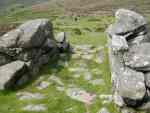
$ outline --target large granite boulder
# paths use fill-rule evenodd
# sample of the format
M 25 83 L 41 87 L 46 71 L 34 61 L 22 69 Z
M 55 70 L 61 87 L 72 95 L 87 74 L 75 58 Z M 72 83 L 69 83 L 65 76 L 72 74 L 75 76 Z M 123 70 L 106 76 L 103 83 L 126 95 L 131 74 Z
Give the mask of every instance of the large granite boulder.
M 26 22 L 15 29 L 7 33 L 0 37 L 0 59 L 1 57 L 0 64 L 0 89 L 4 89 L 8 87 L 9 85 L 9 88 L 13 87 L 18 84 L 21 85 L 33 77 L 35 77 L 39 71 L 40 67 L 44 65 L 45 64 L 47 64 L 50 58 L 56 57 L 59 55 L 59 51 L 61 48 L 59 45 L 62 43 L 55 40 L 53 33 L 53 27 L 51 22 L 47 19 L 34 19 L 36 20 L 31 20 Z M 24 66 L 27 67 L 28 71 L 22 72 L 22 68 L 24 68 Z
M 147 108 L 149 101 L 149 99 L 150 95 L 148 94 L 150 85 L 149 81 L 150 75 L 149 77 L 150 67 L 150 54 L 149 50 L 150 46 L 150 38 L 147 25 L 147 22 L 142 15 L 132 11 L 124 9 L 120 9 L 116 12 L 115 16 L 116 20 L 114 24 L 110 25 L 106 32 L 107 32 L 108 36 L 109 50 L 109 56 L 111 68 L 112 81 L 114 96 L 116 93 L 121 101 L 116 103 L 121 103 L 122 104 L 117 104 L 121 107 L 125 107 L 127 106 L 139 108 L 144 105 L 146 105 L 146 107 L 142 107 L 143 108 Z

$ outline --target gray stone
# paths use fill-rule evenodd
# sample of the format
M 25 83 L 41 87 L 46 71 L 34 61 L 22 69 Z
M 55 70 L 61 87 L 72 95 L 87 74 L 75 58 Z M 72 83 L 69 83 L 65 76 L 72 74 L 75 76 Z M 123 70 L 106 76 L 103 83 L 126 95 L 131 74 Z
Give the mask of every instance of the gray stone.
M 143 43 L 150 42 L 150 34 L 148 33 L 149 34 L 146 33 L 144 34 L 140 34 L 135 37 L 130 39 L 128 42 L 129 45 L 139 45 Z
M 114 103 L 120 107 L 121 107 L 125 106 L 125 103 L 123 99 L 118 93 L 119 92 L 115 92 L 113 96 Z
M 10 57 L 7 55 L 0 54 L 0 60 L 1 58 L 0 62 L 0 66 L 8 63 L 11 61 L 11 57 Z
M 108 109 L 104 107 L 100 109 L 97 113 L 109 113 Z
M 60 78 L 54 75 L 51 76 L 47 79 L 51 82 L 55 83 L 55 84 L 60 86 L 64 86 L 64 84 Z
M 63 38 L 63 43 L 55 40 L 53 34 L 53 30 L 52 23 L 48 20 L 50 19 L 37 19 L 33 20 L 30 20 L 21 25 L 17 28 L 11 31 L 0 37 L 0 60 L 1 58 L 0 65 L 0 79 L 1 77 L 0 84 L 0 89 L 4 89 L 7 87 L 15 87 L 19 85 L 20 86 L 24 84 L 31 79 L 35 78 L 41 67 L 49 62 L 49 60 L 57 59 L 59 55 L 60 51 L 62 54 L 65 50 L 63 49 L 68 50 L 69 43 L 64 39 Z M 17 62 L 18 64 L 15 63 Z
M 37 89 L 41 90 L 47 88 L 48 88 L 51 83 L 46 81 L 44 81 L 40 82 L 37 86 Z
M 53 38 L 52 29 L 52 25 L 48 19 L 35 19 L 37 20 L 32 20 L 28 21 L 17 28 L 22 31 L 22 33 L 17 43 L 20 46 L 18 47 L 26 48 L 39 47 L 44 43 L 47 38 Z
M 56 39 L 58 43 L 58 46 L 61 52 L 64 51 L 66 51 L 70 49 L 70 44 L 68 42 L 67 37 L 65 32 L 60 32 L 62 33 L 57 34 Z
M 102 100 L 102 104 L 110 104 L 112 101 L 113 100 L 113 96 L 111 95 L 107 95 L 109 94 L 105 95 L 107 94 L 102 94 L 98 96 L 100 97 L 99 98 Z
M 104 52 L 102 50 L 98 52 L 96 56 L 96 61 L 95 59 L 96 63 L 100 64 L 103 63 L 104 57 Z
M 128 49 L 128 45 L 126 39 L 122 36 L 113 35 L 112 38 L 111 45 L 111 49 L 112 47 L 113 51 L 117 51 L 126 50 Z
M 64 32 L 60 32 L 58 35 L 57 33 L 56 40 L 61 43 L 66 42 L 66 33 Z
M 98 85 L 104 85 L 105 83 L 103 79 L 93 79 L 95 80 L 90 80 L 89 83 L 95 86 Z
M 40 99 L 44 99 L 45 98 L 42 94 L 38 93 L 34 93 L 26 92 L 18 92 L 17 94 L 17 98 L 19 98 L 19 100 L 25 100 L 38 99 L 39 100 Z
M 137 112 L 133 110 L 128 108 L 122 108 L 121 111 L 121 113 L 135 113 Z
M 141 107 L 144 103 L 146 105 L 148 102 L 147 95 L 148 95 L 147 91 L 147 87 L 149 87 L 148 78 L 149 77 L 147 72 L 149 72 L 150 70 L 150 54 L 149 50 L 150 44 L 150 38 L 147 26 L 147 23 L 143 16 L 135 12 L 128 10 L 124 9 L 120 9 L 115 13 L 116 20 L 114 24 L 110 25 L 108 29 L 107 28 L 109 51 L 109 58 L 110 62 L 113 93 L 113 98 L 115 103 L 122 108 L 126 107 L 124 106 L 129 106 L 135 108 Z
M 83 76 L 84 80 L 87 80 L 88 81 L 92 79 L 92 74 L 91 73 L 87 71 L 88 72 L 84 72 Z
M 30 104 L 32 105 L 28 105 L 24 107 L 23 108 L 24 111 L 29 111 L 32 112 L 30 111 L 37 112 L 42 112 L 47 110 L 46 106 L 43 104 L 36 104 L 38 105 Z
M 130 48 L 128 52 L 125 53 L 124 57 L 125 65 L 130 67 L 136 70 L 141 71 L 149 71 L 150 69 L 150 53 L 149 49 L 150 47 L 150 43 L 143 43 L 137 46 L 138 45 L 136 45 Z
M 7 88 L 12 87 L 14 86 L 16 81 L 20 78 L 25 71 L 27 71 L 27 69 L 25 63 L 21 61 L 15 61 L 13 62 L 12 62 L 8 64 L 4 65 L 0 67 L 0 89 L 4 89 Z
M 89 93 L 84 90 L 83 90 L 79 88 L 68 88 L 66 91 L 67 96 L 68 96 L 72 99 L 82 102 L 88 104 L 92 104 L 94 99 L 95 99 L 96 95 L 94 94 Z
M 144 74 L 140 72 L 137 72 L 133 70 L 126 68 L 120 77 L 119 75 L 118 78 L 118 82 L 117 86 L 118 86 L 117 88 L 119 95 L 123 96 L 121 97 L 129 98 L 134 100 L 138 100 L 143 99 L 144 95 L 145 97 L 146 92 L 145 83 Z
M 61 92 L 64 91 L 65 91 L 65 87 L 61 86 L 56 86 L 56 90 Z
M 150 88 L 150 73 L 146 73 L 145 76 L 145 82 L 147 87 Z
M 123 9 L 119 9 L 116 13 L 115 15 L 116 19 L 116 20 L 115 24 L 111 25 L 111 26 L 108 31 L 109 34 L 124 34 L 130 32 L 132 32 L 136 29 L 147 24 L 146 19 L 145 21 L 144 17 L 137 13 L 129 10 Z
M 19 38 L 22 33 L 22 31 L 18 29 L 14 30 L 13 30 L 5 34 L 1 37 L 0 38 L 0 48 L 3 48 L 1 47 L 5 48 L 16 47 L 17 46 L 17 42 Z

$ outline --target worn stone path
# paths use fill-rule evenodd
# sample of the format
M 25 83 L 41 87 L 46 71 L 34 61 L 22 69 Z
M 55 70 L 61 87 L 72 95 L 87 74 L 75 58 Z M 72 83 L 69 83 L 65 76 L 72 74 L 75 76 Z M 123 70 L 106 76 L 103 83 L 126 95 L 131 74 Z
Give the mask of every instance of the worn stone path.
M 90 69 L 88 66 L 88 61 L 92 61 L 91 60 L 98 64 L 104 63 L 103 62 L 104 58 L 104 53 L 103 51 L 104 47 L 95 47 L 91 45 L 75 45 L 73 51 L 71 58 L 72 59 L 76 61 L 73 65 L 69 66 L 69 63 L 66 61 L 62 61 L 64 60 L 59 61 L 57 65 L 65 67 L 67 67 L 69 73 L 71 73 L 69 76 L 76 80 L 83 78 L 85 82 L 92 86 L 100 87 L 105 85 L 105 80 L 101 78 L 102 72 L 99 68 Z M 90 113 L 89 107 L 98 99 L 102 100 L 102 103 L 103 105 L 111 103 L 112 99 L 112 95 L 108 94 L 103 94 L 97 95 L 96 92 L 94 93 L 87 91 L 83 88 L 79 87 L 78 84 L 73 83 L 68 84 L 64 83 L 61 77 L 57 76 L 57 73 L 54 72 L 52 75 L 50 75 L 48 79 L 44 80 L 43 76 L 39 78 L 38 83 L 35 84 L 36 89 L 40 91 L 49 88 L 49 86 L 54 86 L 57 91 L 62 92 L 68 96 L 68 98 L 69 98 L 73 100 L 78 101 L 84 104 L 86 109 L 87 113 Z M 41 100 L 46 97 L 44 95 L 44 94 L 36 92 L 37 93 L 25 92 L 19 92 L 17 93 L 17 97 L 20 101 L 27 100 Z M 41 111 L 45 111 L 48 109 L 47 108 L 46 104 L 42 103 L 40 104 L 36 104 L 30 103 L 23 107 L 22 110 L 27 111 L 33 111 L 37 112 Z M 110 112 L 106 109 L 108 108 L 100 108 L 100 110 L 96 113 L 108 113 Z M 65 55 L 64 53 L 59 56 L 63 58 L 66 57 L 66 53 Z M 73 108 L 68 108 L 70 109 L 66 109 L 66 112 L 71 110 Z M 94 73 L 96 76 L 95 78 L 93 75 Z M 57 71 L 57 70 L 58 69 L 54 70 Z

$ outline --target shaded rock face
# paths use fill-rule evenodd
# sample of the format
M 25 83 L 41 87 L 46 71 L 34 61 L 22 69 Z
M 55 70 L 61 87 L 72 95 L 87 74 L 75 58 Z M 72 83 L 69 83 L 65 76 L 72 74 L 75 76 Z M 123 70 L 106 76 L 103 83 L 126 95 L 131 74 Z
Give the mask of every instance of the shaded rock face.
M 57 57 L 59 53 L 59 45 L 60 43 L 55 40 L 53 34 L 53 30 L 52 23 L 47 19 L 34 19 L 36 20 L 32 20 L 28 21 L 21 25 L 17 28 L 7 33 L 0 37 L 0 59 L 1 57 L 0 64 L 0 89 L 2 89 L 14 87 L 17 85 L 21 85 L 23 84 L 36 75 L 39 71 L 40 67 L 47 63 L 48 63 L 49 59 L 53 57 Z
M 109 53 L 111 69 L 113 87 L 113 91 L 115 95 L 116 93 L 122 102 L 116 102 L 116 104 L 121 107 L 130 106 L 130 107 L 143 108 L 146 110 L 150 109 L 149 102 L 150 95 L 148 93 L 150 90 L 150 59 L 150 54 L 149 50 L 150 46 L 150 38 L 147 26 L 147 23 L 143 16 L 135 12 L 128 10 L 124 9 L 120 9 L 116 12 L 115 16 L 116 20 L 114 24 L 110 25 L 108 29 L 107 29 L 109 48 Z M 124 103 L 122 104 L 118 104 L 119 103 Z

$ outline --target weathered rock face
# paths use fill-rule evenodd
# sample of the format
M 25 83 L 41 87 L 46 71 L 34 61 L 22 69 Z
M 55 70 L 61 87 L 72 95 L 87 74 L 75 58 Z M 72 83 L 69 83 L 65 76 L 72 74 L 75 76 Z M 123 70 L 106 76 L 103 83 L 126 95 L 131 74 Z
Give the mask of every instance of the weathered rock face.
M 150 38 L 147 27 L 147 23 L 143 16 L 135 12 L 128 10 L 124 9 L 120 9 L 115 13 L 116 20 L 114 24 L 110 25 L 108 29 L 107 29 L 109 48 L 110 63 L 111 67 L 112 78 L 114 97 L 115 97 L 116 93 L 117 95 L 121 101 L 119 103 L 117 98 L 116 104 L 121 107 L 126 106 L 141 108 L 146 110 L 150 109 L 150 105 L 148 108 L 150 95 L 147 93 L 150 91 L 149 86 L 150 88 L 150 54 L 149 50 L 150 46 Z M 116 100 L 115 98 L 113 99 Z
M 41 66 L 47 63 L 48 63 L 50 57 L 55 57 L 58 55 L 60 47 L 59 48 L 60 43 L 55 40 L 53 34 L 53 30 L 52 23 L 47 19 L 37 19 L 35 20 L 31 20 L 26 22 L 18 27 L 18 28 L 11 31 L 7 33 L 0 37 L 0 85 L 0 89 L 10 88 L 15 86 L 18 84 L 20 85 L 24 83 L 30 79 L 38 73 Z M 27 70 L 22 72 L 22 69 L 23 71 L 25 66 Z

